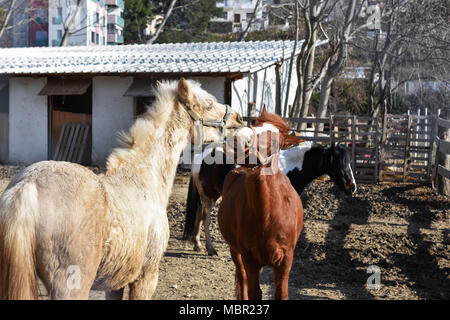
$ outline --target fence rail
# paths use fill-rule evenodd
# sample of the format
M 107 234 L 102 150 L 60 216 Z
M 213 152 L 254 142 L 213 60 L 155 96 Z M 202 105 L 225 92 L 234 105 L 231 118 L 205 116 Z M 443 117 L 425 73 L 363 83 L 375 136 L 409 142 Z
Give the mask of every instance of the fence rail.
M 380 181 L 398 181 L 431 180 L 433 163 L 432 159 L 433 153 L 433 148 L 438 126 L 450 128 L 450 121 L 442 119 L 433 115 L 392 115 L 388 114 L 381 118 L 346 115 L 331 115 L 325 118 L 285 118 L 293 130 L 305 140 L 316 143 L 325 144 L 337 143 L 345 145 L 351 152 L 352 165 L 356 180 L 361 183 L 376 183 Z M 450 142 L 436 139 L 439 152 L 449 154 L 450 148 Z M 437 163 L 435 172 L 446 177 L 450 177 L 450 171 Z M 255 117 L 244 117 L 244 120 L 249 122 L 255 119 Z

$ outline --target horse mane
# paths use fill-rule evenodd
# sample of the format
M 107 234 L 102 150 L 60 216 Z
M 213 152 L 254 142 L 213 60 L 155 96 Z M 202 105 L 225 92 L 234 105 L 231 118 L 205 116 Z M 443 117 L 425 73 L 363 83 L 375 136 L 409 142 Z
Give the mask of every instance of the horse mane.
M 252 124 L 254 126 L 261 126 L 265 123 L 271 124 L 278 129 L 280 134 L 280 138 L 282 138 L 281 148 L 288 148 L 305 141 L 300 138 L 295 136 L 289 135 L 290 127 L 286 121 L 278 115 L 273 113 L 268 113 L 264 105 L 264 107 L 259 117 L 254 120 Z
M 158 141 L 162 136 L 167 128 L 168 121 L 174 117 L 171 116 L 178 93 L 178 80 L 164 80 L 158 81 L 156 85 L 153 89 L 155 96 L 155 100 L 147 109 L 143 114 L 139 116 L 131 127 L 127 132 L 121 130 L 118 134 L 118 140 L 119 146 L 112 151 L 106 162 L 108 170 L 118 167 L 134 154 L 140 150 L 147 150 L 153 144 L 159 143 Z M 215 97 L 203 90 L 198 82 L 191 80 L 185 80 L 188 84 L 191 95 L 202 104 L 205 100 L 212 101 L 216 101 Z

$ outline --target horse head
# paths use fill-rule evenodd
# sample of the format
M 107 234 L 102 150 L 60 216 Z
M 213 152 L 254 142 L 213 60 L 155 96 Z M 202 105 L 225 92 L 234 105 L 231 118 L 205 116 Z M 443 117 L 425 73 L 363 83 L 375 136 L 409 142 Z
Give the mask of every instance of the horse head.
M 267 112 L 265 105 L 259 117 L 252 121 L 250 127 L 241 128 L 236 133 L 229 141 L 232 141 L 235 154 L 239 154 L 239 147 L 242 155 L 238 163 L 247 166 L 252 166 L 270 163 L 278 153 L 280 149 L 285 149 L 304 141 L 305 140 L 289 134 L 290 128 L 288 124 L 278 115 Z M 248 161 L 250 157 L 258 160 L 255 162 Z
M 347 148 L 343 146 L 332 144 L 327 151 L 327 160 L 328 164 L 326 172 L 335 183 L 341 189 L 348 195 L 355 193 L 357 189 L 355 180 L 351 166 L 350 154 Z
M 178 83 L 177 95 L 178 103 L 184 107 L 188 113 L 190 117 L 194 120 L 190 129 L 191 143 L 194 143 L 194 134 L 195 130 L 194 121 L 199 121 L 202 125 L 201 129 L 202 143 L 210 143 L 220 140 L 224 135 L 224 130 L 229 129 L 240 128 L 245 125 L 240 115 L 229 106 L 219 103 L 216 98 L 201 88 L 199 84 L 191 80 L 186 80 L 182 77 Z

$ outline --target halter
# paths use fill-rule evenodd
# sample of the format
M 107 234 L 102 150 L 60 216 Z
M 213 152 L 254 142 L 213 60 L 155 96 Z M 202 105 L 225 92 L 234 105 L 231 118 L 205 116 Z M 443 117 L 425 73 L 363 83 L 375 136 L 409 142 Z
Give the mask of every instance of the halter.
M 228 120 L 231 113 L 231 106 L 225 103 L 226 111 L 224 117 L 220 120 L 205 120 L 187 104 L 179 98 L 178 99 L 179 103 L 182 105 L 194 122 L 195 127 L 200 127 L 200 139 L 202 146 L 204 142 L 204 127 L 220 127 L 222 130 L 220 141 L 221 142 L 225 141 L 226 129 L 226 123 Z

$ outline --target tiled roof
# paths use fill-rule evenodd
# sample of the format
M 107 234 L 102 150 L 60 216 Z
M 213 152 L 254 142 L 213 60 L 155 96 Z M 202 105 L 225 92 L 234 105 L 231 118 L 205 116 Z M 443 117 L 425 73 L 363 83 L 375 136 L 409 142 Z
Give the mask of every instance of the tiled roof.
M 142 45 L 103 46 L 91 47 L 56 47 L 12 48 L 0 49 L 0 75 L 29 74 L 60 74 L 83 73 L 236 73 L 244 73 L 257 71 L 265 68 L 281 60 L 289 58 L 292 53 L 294 41 L 252 41 L 247 42 L 191 43 L 181 43 Z M 297 54 L 300 50 L 301 45 L 297 45 Z

